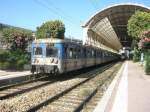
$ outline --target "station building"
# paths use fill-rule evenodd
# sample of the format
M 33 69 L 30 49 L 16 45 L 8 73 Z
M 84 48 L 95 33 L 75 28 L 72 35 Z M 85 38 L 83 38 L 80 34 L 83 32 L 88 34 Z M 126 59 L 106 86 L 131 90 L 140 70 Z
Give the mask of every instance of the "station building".
M 127 52 L 127 48 L 129 50 L 131 46 L 132 40 L 132 38 L 128 35 L 127 30 L 127 24 L 130 17 L 137 11 L 139 11 L 150 12 L 150 8 L 149 7 L 138 4 L 126 3 L 122 3 L 124 4 L 116 4 L 112 6 L 110 6 L 97 12 L 92 16 L 82 25 L 83 29 L 83 43 L 86 45 L 91 45 L 95 46 L 108 50 L 115 52 L 119 52 L 120 50 L 124 52 Z
M 90 45 L 102 48 L 111 51 L 119 53 L 119 50 L 123 54 L 128 55 L 131 48 L 132 38 L 128 35 L 127 30 L 127 26 L 129 18 L 137 11 L 139 11 L 150 12 L 150 7 L 145 6 L 143 5 L 131 3 L 124 3 L 122 4 L 116 4 L 108 7 L 99 11 L 92 16 L 82 25 L 83 29 L 83 43 L 86 45 Z M 150 90 L 149 92 L 150 85 L 149 81 L 150 77 L 145 75 L 145 73 L 142 67 L 136 63 L 134 63 L 131 61 L 126 61 L 122 71 L 119 73 L 121 74 L 121 78 L 119 78 L 115 81 L 117 82 L 113 88 L 108 88 L 108 89 L 96 108 L 95 108 L 94 112 L 128 112 L 147 112 L 150 110 L 149 106 L 150 102 L 149 103 L 149 98 Z

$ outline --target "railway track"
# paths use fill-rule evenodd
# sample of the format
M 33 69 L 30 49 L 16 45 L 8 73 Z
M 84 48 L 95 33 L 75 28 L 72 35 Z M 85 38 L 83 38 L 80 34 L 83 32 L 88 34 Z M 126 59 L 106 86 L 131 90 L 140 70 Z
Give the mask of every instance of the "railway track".
M 49 111 L 54 112 L 58 111 L 57 112 L 61 111 L 62 112 L 78 112 L 82 110 L 84 106 L 97 92 L 100 87 L 103 87 L 104 84 L 113 77 L 116 71 L 117 70 L 114 70 L 110 72 L 112 73 L 102 74 L 101 76 L 97 76 L 97 73 L 93 76 L 87 79 L 86 79 L 78 84 L 58 94 L 46 101 L 28 110 L 28 112 L 37 111 L 38 109 L 38 112 L 47 112 Z M 100 82 L 96 84 L 95 81 L 100 81 Z M 97 95 L 99 95 L 98 93 Z
M 42 74 L 35 74 L 25 81 L 19 83 L 11 84 L 4 86 L 0 87 L 0 100 L 2 100 L 10 98 L 16 96 L 20 94 L 22 94 L 26 92 L 28 92 L 32 90 L 37 89 L 39 88 L 55 82 L 63 80 L 67 80 L 72 78 L 85 72 L 84 69 L 83 71 L 79 71 L 79 72 L 73 75 L 68 75 L 70 76 L 63 74 L 62 77 L 58 77 L 54 76 L 53 78 L 53 76 L 49 77 L 45 75 L 43 76 L 40 75 Z M 90 70 L 89 68 L 89 71 L 93 69 L 92 67 Z
M 83 108 L 79 108 L 81 112 L 92 112 L 94 110 L 101 98 L 104 94 L 110 84 L 118 72 L 120 68 L 121 67 L 116 67 L 116 70 L 111 73 L 112 74 L 108 76 L 108 78 L 103 82 L 105 83 L 101 83 L 97 86 L 96 91 L 97 92 L 93 92 L 92 97 L 90 97 L 90 99 L 86 100 L 88 101 L 82 102 L 85 104 L 81 107 Z
M 38 75 L 37 79 L 36 77 L 34 78 L 30 78 L 32 79 L 23 82 L 9 85 L 1 87 L 0 88 L 0 100 L 2 100 L 7 99 L 18 95 L 20 94 L 24 94 L 22 93 L 28 92 L 32 90 L 37 89 L 39 88 L 55 82 L 63 80 L 67 80 L 72 78 L 78 75 L 79 75 L 80 71 L 78 74 L 71 75 L 70 74 L 67 78 L 64 73 L 61 78 L 59 77 L 55 77 L 51 76 L 51 77 L 46 76 L 40 77 Z
M 28 92 L 35 89 L 42 87 L 47 85 L 58 81 L 70 79 L 77 75 L 79 75 L 80 71 L 79 73 L 72 75 L 66 76 L 68 75 L 63 74 L 62 77 L 50 76 L 45 76 L 47 75 L 41 76 L 39 74 L 37 75 L 33 74 L 35 75 L 33 76 L 29 79 L 26 80 L 28 81 L 24 81 L 19 83 L 11 84 L 4 86 L 0 87 L 0 100 L 2 100 L 10 98 L 20 94 L 22 94 L 26 92 Z
M 38 85 L 34 82 L 36 86 L 34 89 L 30 89 L 26 88 L 29 91 L 20 95 L 18 95 L 9 99 L 7 99 L 7 97 L 2 100 L 1 99 L 0 106 L 0 110 L 2 110 L 2 112 L 6 112 L 6 110 L 14 112 L 19 111 L 32 111 L 40 109 L 39 112 L 42 108 L 43 110 L 43 106 L 48 105 L 49 105 L 54 102 L 60 100 L 56 100 L 61 98 L 66 94 L 70 94 L 70 92 L 75 90 L 78 91 L 78 88 L 77 90 L 74 88 L 77 88 L 85 84 L 92 79 L 94 79 L 95 76 L 96 78 L 96 74 L 98 74 L 103 71 L 104 71 L 104 68 L 100 68 L 102 69 L 93 70 L 92 72 L 85 73 L 79 76 L 76 76 L 76 78 L 74 78 L 67 80 L 62 81 L 58 81 L 58 83 L 55 83 L 47 84 L 50 82 L 39 83 L 39 85 L 44 85 L 39 88 L 38 89 Z M 96 86 L 90 91 L 95 91 L 93 90 L 97 88 Z M 113 65 L 109 65 L 109 67 L 111 66 Z M 85 90 L 86 92 L 86 87 Z M 46 84 L 44 83 L 48 83 Z M 30 88 L 32 88 L 31 86 Z
M 9 89 L 5 89 L 1 91 L 0 92 L 0 100 L 2 100 L 10 98 L 20 94 L 22 94 L 26 92 L 28 92 L 35 89 L 45 86 L 52 83 L 56 82 L 57 80 L 46 81 L 38 80 L 37 81 L 30 83 L 32 82 L 21 85 L 8 88 Z M 43 80 L 45 79 L 44 77 Z
M 13 84 L 11 84 L 11 83 L 0 87 L 0 91 L 8 89 L 14 87 L 23 85 L 34 82 L 40 80 L 44 78 L 47 78 L 47 76 L 42 76 L 39 74 L 35 75 L 37 74 L 32 75 L 29 79 L 28 77 L 25 81 L 17 82 Z M 8 82 L 11 82 L 11 78 L 10 81 Z

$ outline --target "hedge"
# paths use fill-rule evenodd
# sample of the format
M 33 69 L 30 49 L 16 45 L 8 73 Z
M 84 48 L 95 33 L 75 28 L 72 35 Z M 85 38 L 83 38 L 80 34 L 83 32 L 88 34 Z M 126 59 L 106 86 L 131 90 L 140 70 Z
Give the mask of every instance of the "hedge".
M 145 72 L 148 74 L 146 75 L 150 75 L 150 52 L 149 50 L 146 54 L 146 58 L 145 59 L 146 63 L 145 68 Z
M 24 65 L 30 63 L 30 55 L 26 53 L 22 53 L 22 52 L 18 50 L 19 51 L 12 51 L 14 52 L 6 51 L 0 51 L 0 69 L 10 69 L 13 70 L 11 69 L 16 70 L 22 70 L 24 67 Z

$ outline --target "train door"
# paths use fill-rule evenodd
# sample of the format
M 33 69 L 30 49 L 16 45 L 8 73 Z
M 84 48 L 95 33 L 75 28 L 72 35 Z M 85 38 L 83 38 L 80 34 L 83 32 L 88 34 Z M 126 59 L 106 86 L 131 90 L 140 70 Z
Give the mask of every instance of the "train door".
M 70 71 L 74 69 L 74 60 L 73 47 L 72 48 L 70 44 L 67 49 L 67 52 L 68 56 L 67 54 L 66 65 L 67 71 Z
M 63 71 L 66 72 L 67 70 L 67 65 L 68 53 L 68 47 L 65 43 L 64 46 L 64 50 L 63 55 L 64 53 L 63 58 L 63 62 L 62 67 L 63 65 Z
M 83 67 L 86 67 L 87 63 L 87 54 L 86 47 L 84 48 L 83 49 L 82 57 L 83 61 Z
M 78 48 L 74 47 L 73 52 L 74 64 L 74 69 L 78 69 L 77 62 L 77 58 L 78 56 L 77 51 L 78 53 Z
M 81 52 L 82 50 L 81 45 L 78 49 L 77 56 L 77 64 L 78 68 L 82 68 L 82 57 Z
M 65 72 L 71 71 L 74 67 L 73 53 L 73 47 L 72 47 L 68 44 L 69 45 L 65 45 L 64 50 L 65 54 L 64 52 L 65 55 L 64 60 L 64 66 L 63 64 Z

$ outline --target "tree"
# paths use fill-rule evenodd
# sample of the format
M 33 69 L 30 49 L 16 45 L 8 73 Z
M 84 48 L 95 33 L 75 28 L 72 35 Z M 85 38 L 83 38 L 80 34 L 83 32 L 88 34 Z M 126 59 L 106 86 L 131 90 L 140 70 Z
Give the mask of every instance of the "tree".
M 11 49 L 10 50 L 14 51 L 18 49 L 24 52 L 27 46 L 29 40 L 30 41 L 32 38 L 32 32 L 30 30 L 26 30 L 18 28 L 14 28 L 10 27 L 12 28 L 4 28 L 2 32 L 3 38 L 3 42 L 7 43 L 7 47 Z
M 64 24 L 60 21 L 58 20 L 54 20 L 56 21 L 49 21 L 44 23 L 39 27 L 37 27 L 37 31 L 36 34 L 37 38 L 57 38 L 64 39 L 65 28 Z
M 148 12 L 144 12 L 138 11 L 133 15 L 132 15 L 130 19 L 129 18 L 127 27 L 128 31 L 128 34 L 134 38 L 135 39 L 139 40 L 140 38 L 141 33 L 145 31 L 150 29 L 150 13 Z

